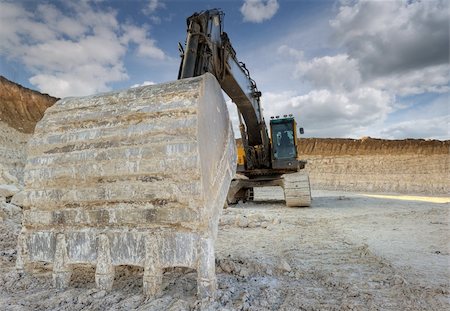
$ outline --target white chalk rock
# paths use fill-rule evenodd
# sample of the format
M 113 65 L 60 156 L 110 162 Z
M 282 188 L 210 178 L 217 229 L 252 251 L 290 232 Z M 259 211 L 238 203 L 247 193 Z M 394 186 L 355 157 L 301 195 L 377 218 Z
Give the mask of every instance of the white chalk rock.
M 280 260 L 277 267 L 280 270 L 286 272 L 290 272 L 292 270 L 291 267 L 288 262 L 284 259 L 280 259 Z
M 6 216 L 6 217 L 14 220 L 20 220 L 20 219 L 22 215 L 22 210 L 20 207 L 13 205 L 15 204 L 10 204 L 5 202 L 1 202 L 3 203 L 0 203 L 0 209 L 2 213 L 0 213 Z
M 2 172 L 2 176 L 6 183 L 11 184 L 15 184 L 15 185 L 19 184 L 17 177 L 11 174 L 7 171 L 6 170 Z
M 28 205 L 26 205 L 26 193 L 23 191 L 19 191 L 21 192 L 16 193 L 11 200 L 11 203 L 15 205 L 20 207 L 27 208 L 30 206 Z
M 20 191 L 18 187 L 14 185 L 0 185 L 0 197 L 9 197 L 13 196 Z

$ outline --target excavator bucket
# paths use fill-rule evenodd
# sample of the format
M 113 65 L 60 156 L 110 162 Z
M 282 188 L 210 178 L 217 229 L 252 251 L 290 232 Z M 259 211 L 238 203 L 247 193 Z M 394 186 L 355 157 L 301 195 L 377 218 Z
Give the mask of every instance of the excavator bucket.
M 218 221 L 236 165 L 234 136 L 221 89 L 213 75 L 207 73 L 203 76 L 166 83 L 85 97 L 63 99 L 47 110 L 29 143 L 28 156 L 25 172 L 25 191 L 20 194 L 24 208 L 23 229 L 19 237 L 17 268 L 25 271 L 31 262 L 46 262 L 52 264 L 54 285 L 60 289 L 68 286 L 74 265 L 89 264 L 96 266 L 95 279 L 98 288 L 110 290 L 114 279 L 114 267 L 122 264 L 144 267 L 143 288 L 146 295 L 153 296 L 160 290 L 163 268 L 179 266 L 196 269 L 198 276 L 198 294 L 201 299 L 214 296 L 215 286 L 214 245 L 218 229 Z

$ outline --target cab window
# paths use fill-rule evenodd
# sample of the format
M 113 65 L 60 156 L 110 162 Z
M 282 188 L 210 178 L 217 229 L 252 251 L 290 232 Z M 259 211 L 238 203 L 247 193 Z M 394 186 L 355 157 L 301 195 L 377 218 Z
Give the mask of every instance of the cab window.
M 274 158 L 277 159 L 296 158 L 296 153 L 294 139 L 294 135 L 291 123 L 280 123 L 278 124 L 272 124 L 272 135 L 273 133 L 272 141 L 274 152 Z

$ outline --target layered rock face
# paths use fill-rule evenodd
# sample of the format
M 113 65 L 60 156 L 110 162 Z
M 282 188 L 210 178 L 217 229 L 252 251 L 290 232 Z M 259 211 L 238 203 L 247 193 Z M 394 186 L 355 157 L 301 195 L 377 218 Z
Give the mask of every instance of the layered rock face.
M 298 149 L 300 159 L 307 159 L 312 189 L 388 192 L 400 192 L 414 194 L 448 194 L 450 187 L 450 141 L 422 140 L 417 139 L 401 140 L 385 140 L 368 138 L 359 140 L 347 139 L 300 139 Z
M 213 296 L 215 288 L 214 242 L 217 234 L 219 217 L 236 167 L 236 148 L 225 102 L 219 85 L 213 75 L 207 74 L 200 77 L 87 97 L 63 99 L 47 110 L 29 143 L 25 177 L 25 188 L 21 195 L 21 204 L 24 208 L 23 229 L 19 239 L 17 267 L 22 270 L 29 262 L 53 262 L 54 282 L 57 287 L 65 287 L 69 284 L 72 264 L 88 263 L 96 266 L 96 282 L 99 288 L 112 289 L 115 265 L 144 266 L 144 292 L 154 296 L 160 288 L 163 268 L 181 266 L 196 269 L 198 274 L 198 293 L 201 298 Z
M 23 179 L 23 171 L 26 159 L 26 145 L 32 134 L 27 134 L 16 130 L 5 123 L 0 121 L 0 184 L 8 183 L 2 176 L 5 172 L 14 176 L 21 182 Z

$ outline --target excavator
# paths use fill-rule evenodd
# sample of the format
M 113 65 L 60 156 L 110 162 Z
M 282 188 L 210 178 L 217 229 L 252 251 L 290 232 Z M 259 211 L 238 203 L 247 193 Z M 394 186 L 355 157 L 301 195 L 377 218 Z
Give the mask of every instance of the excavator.
M 305 162 L 297 160 L 297 126 L 293 116 L 275 117 L 270 120 L 270 137 L 262 112 L 260 101 L 261 95 L 244 64 L 238 61 L 227 35 L 223 30 L 223 13 L 217 9 L 194 14 L 187 19 L 188 33 L 185 47 L 180 47 L 182 57 L 178 80 L 159 84 L 79 97 L 63 98 L 46 110 L 28 143 L 26 166 L 24 170 L 24 189 L 11 200 L 23 209 L 22 229 L 18 238 L 16 267 L 19 272 L 33 271 L 34 263 L 51 263 L 53 284 L 60 290 L 69 286 L 74 265 L 95 265 L 95 283 L 99 289 L 112 291 L 116 267 L 126 265 L 143 267 L 143 293 L 150 298 L 161 292 L 164 268 L 185 267 L 197 270 L 197 297 L 203 301 L 213 299 L 216 290 L 215 257 L 214 251 L 221 213 L 227 200 L 231 203 L 250 199 L 253 187 L 282 186 L 287 206 L 309 206 L 311 201 L 308 176 L 305 172 Z M 222 90 L 233 100 L 239 112 L 242 145 L 236 148 L 235 138 Z
M 178 80 L 202 75 L 208 72 L 214 75 L 223 90 L 231 99 L 237 107 L 242 145 L 237 147 L 237 174 L 231 184 L 227 199 L 227 204 L 234 204 L 241 200 L 244 201 L 253 200 L 254 194 L 253 187 L 281 186 L 284 190 L 286 205 L 290 207 L 306 207 L 311 205 L 311 199 L 309 177 L 305 170 L 306 161 L 298 160 L 297 147 L 297 124 L 292 115 L 276 116 L 271 117 L 270 124 L 270 138 L 269 136 L 260 100 L 262 95 L 243 62 L 239 62 L 226 32 L 223 31 L 223 21 L 224 13 L 217 9 L 213 9 L 192 14 L 187 20 L 187 37 L 184 49 L 179 43 L 181 59 Z M 299 132 L 303 135 L 303 128 L 299 128 Z

